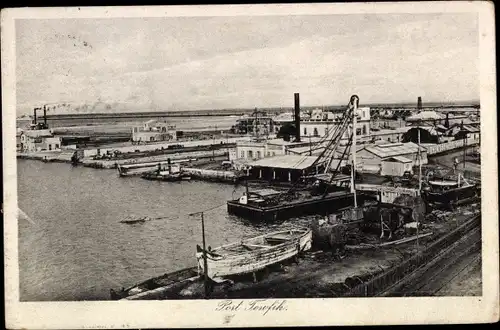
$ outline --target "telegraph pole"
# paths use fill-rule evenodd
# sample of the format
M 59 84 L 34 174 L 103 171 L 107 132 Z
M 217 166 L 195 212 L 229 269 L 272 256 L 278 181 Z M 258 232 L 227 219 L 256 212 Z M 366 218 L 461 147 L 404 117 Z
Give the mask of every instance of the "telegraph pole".
M 355 187 L 355 182 L 356 160 L 356 139 L 357 109 L 357 105 L 355 102 L 353 110 L 353 124 L 352 122 L 353 130 L 353 139 L 351 147 L 352 160 L 351 179 L 351 192 L 353 193 L 354 201 L 354 207 L 357 208 L 357 199 Z
M 197 212 L 195 213 L 189 214 L 190 216 L 199 215 L 201 216 L 202 232 L 202 245 L 203 252 L 202 250 L 204 265 L 204 284 L 205 298 L 207 299 L 209 295 L 208 278 L 208 267 L 207 262 L 206 245 L 205 236 L 204 217 L 204 213 L 202 210 L 201 212 Z

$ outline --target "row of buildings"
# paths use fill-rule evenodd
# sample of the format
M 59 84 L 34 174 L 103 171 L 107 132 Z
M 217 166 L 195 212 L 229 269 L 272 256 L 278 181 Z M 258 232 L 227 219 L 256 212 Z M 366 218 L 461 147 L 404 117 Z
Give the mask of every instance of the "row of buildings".
M 67 134 L 61 135 L 55 134 L 53 129 L 40 129 L 36 126 L 30 125 L 29 129 L 22 129 L 18 128 L 16 132 L 16 145 L 17 151 L 25 152 L 59 151 L 65 146 L 88 143 L 91 138 L 90 134 L 76 135 Z M 131 132 L 131 140 L 135 143 L 147 143 L 165 141 L 177 141 L 177 135 L 176 127 L 164 121 L 158 121 L 153 119 L 146 122 L 139 126 L 132 127 Z

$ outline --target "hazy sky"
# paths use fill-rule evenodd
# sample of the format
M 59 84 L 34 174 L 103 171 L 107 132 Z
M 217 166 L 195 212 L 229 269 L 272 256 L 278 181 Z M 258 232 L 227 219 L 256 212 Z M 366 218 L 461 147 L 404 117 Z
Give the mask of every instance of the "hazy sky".
M 17 68 L 17 104 L 37 105 L 46 102 L 94 103 L 98 101 L 165 110 L 213 108 L 293 106 L 293 92 L 300 92 L 302 105 L 346 104 L 351 94 L 359 94 L 362 103 L 415 101 L 419 95 L 425 101 L 479 100 L 478 45 L 477 18 L 476 14 L 386 15 L 357 15 L 155 18 L 19 20 L 16 24 Z

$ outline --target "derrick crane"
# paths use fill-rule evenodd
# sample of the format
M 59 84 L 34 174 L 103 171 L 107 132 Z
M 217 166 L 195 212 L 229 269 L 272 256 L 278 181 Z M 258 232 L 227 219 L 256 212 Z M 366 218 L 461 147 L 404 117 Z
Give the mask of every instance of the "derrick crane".
M 349 129 L 351 122 L 353 122 L 353 116 L 358 114 L 356 114 L 359 103 L 359 97 L 356 95 L 352 95 L 345 111 L 340 119 L 339 123 L 330 127 L 327 133 L 316 144 L 315 150 L 322 150 L 321 152 L 309 168 L 309 172 L 312 169 L 318 169 L 314 175 L 308 177 L 318 178 L 322 175 L 328 175 L 328 172 L 331 172 L 331 176 L 328 183 L 332 183 L 333 179 L 339 172 L 341 162 L 348 154 L 355 135 L 353 131 L 355 128 L 353 123 L 350 134 L 348 134 L 349 140 L 335 169 L 336 170 L 331 171 L 331 165 L 334 160 L 342 138 Z M 272 204 L 278 203 L 279 201 L 292 198 L 297 188 L 298 180 L 294 185 L 285 192 L 281 193 L 275 197 L 271 198 L 268 202 Z M 324 198 L 328 193 L 328 188 L 325 188 L 321 194 Z M 354 182 L 354 176 L 353 174 L 351 184 L 351 191 L 353 188 Z M 305 159 L 296 164 L 298 165 L 305 160 Z M 354 171 L 354 165 L 351 170 Z M 306 177 L 302 176 L 302 180 Z
M 352 121 L 354 115 L 356 114 L 359 103 L 359 97 L 356 95 L 352 95 L 345 111 L 341 119 L 340 124 L 332 126 L 328 131 L 328 132 L 318 143 L 318 145 L 322 146 L 323 151 L 318 156 L 316 160 L 312 163 L 311 167 L 315 167 L 322 168 L 323 174 L 326 174 L 329 170 L 334 159 L 342 138 L 347 130 L 349 129 L 349 125 Z M 342 158 L 345 156 L 346 151 L 350 148 L 352 140 L 352 131 L 349 138 L 349 142 L 344 151 Z M 338 172 L 338 165 L 337 168 L 335 172 Z M 355 130 L 354 126 L 351 130 Z

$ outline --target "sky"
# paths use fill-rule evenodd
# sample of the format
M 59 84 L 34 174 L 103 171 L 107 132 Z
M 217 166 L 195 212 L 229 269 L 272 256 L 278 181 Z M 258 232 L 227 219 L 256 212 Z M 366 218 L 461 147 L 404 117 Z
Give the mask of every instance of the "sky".
M 359 95 L 361 104 L 378 103 L 416 102 L 418 95 L 426 102 L 453 102 L 479 99 L 478 23 L 476 14 L 381 14 L 359 15 L 340 15 L 193 17 L 16 20 L 16 49 L 17 103 L 19 108 L 47 103 L 95 104 L 119 104 L 139 110 L 164 110 L 272 107 L 293 107 L 293 93 L 300 92 L 302 105 L 346 105 L 352 93 Z

